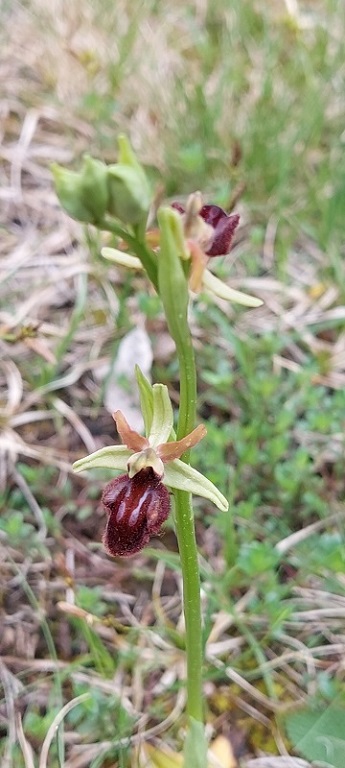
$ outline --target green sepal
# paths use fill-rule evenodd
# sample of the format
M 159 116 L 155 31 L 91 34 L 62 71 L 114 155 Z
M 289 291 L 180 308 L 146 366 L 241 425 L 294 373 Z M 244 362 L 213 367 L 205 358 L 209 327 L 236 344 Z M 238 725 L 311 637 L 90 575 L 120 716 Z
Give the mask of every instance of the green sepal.
M 101 250 L 101 255 L 106 259 L 112 262 L 121 266 L 124 266 L 130 269 L 142 270 L 143 268 L 141 261 L 136 257 L 131 255 L 124 251 L 120 251 L 120 250 L 109 247 L 103 247 Z
M 211 294 L 223 299 L 248 307 L 256 308 L 262 305 L 263 301 L 258 298 L 233 289 L 214 275 L 209 270 L 205 270 L 202 279 L 204 289 Z
M 117 138 L 118 150 L 119 148 L 118 157 L 118 162 L 133 168 L 137 173 L 142 174 L 146 179 L 143 169 L 136 156 L 126 135 L 121 133 Z
M 184 462 L 178 459 L 172 461 L 165 464 L 164 483 L 171 488 L 188 492 L 201 497 L 205 498 L 215 504 L 220 510 L 224 512 L 228 511 L 229 505 L 227 500 L 214 484 L 202 474 Z
M 123 471 L 127 471 L 127 463 L 133 452 L 124 446 L 120 445 L 118 446 L 109 446 L 102 448 L 95 452 L 83 458 L 76 461 L 72 466 L 74 472 L 78 472 L 95 468 L 102 468 Z
M 149 436 L 153 419 L 153 388 L 149 381 L 142 372 L 139 366 L 136 364 L 135 369 L 136 380 L 139 388 L 140 407 L 144 421 L 146 438 Z
M 153 403 L 153 417 L 148 438 L 151 446 L 154 448 L 159 445 L 167 442 L 171 434 L 173 426 L 173 411 L 167 387 L 165 385 L 156 383 L 152 386 Z

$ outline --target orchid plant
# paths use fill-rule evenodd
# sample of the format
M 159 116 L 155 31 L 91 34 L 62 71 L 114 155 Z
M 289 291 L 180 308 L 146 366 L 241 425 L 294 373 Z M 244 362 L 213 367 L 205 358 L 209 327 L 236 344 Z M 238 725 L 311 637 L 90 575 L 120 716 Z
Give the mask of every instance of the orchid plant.
M 140 370 L 136 371 L 146 435 L 142 436 L 132 429 L 120 410 L 113 414 L 121 444 L 103 448 L 75 462 L 73 467 L 76 472 L 97 468 L 106 468 L 122 474 L 111 479 L 103 491 L 102 502 L 108 517 L 103 538 L 105 550 L 112 557 L 133 556 L 148 544 L 151 536 L 158 534 L 170 511 L 170 490 L 174 500 L 174 519 L 182 569 L 187 667 L 187 712 L 189 723 L 184 750 L 184 765 L 188 768 L 206 768 L 207 761 L 202 684 L 202 625 L 199 570 L 192 502 L 192 493 L 202 496 L 223 511 L 228 511 L 228 502 L 215 485 L 190 465 L 190 450 L 207 434 L 204 425 L 195 426 L 197 394 L 194 352 L 188 317 L 188 307 L 192 295 L 204 291 L 249 307 L 261 306 L 260 299 L 236 291 L 216 277 L 208 268 L 209 259 L 229 252 L 239 219 L 237 214 L 229 215 L 217 205 L 205 205 L 199 192 L 190 195 L 185 207 L 178 202 L 157 209 L 157 227 L 146 227 L 152 213 L 153 201 L 146 175 L 125 137 L 120 136 L 118 163 L 108 166 L 86 155 L 80 172 L 69 171 L 57 165 L 53 166 L 56 190 L 61 203 L 72 217 L 112 233 L 117 239 L 117 248 L 103 248 L 102 254 L 105 258 L 130 269 L 143 270 L 161 298 L 169 331 L 175 343 L 180 371 L 180 397 L 175 435 L 173 411 L 167 387 L 158 383 L 151 385 Z

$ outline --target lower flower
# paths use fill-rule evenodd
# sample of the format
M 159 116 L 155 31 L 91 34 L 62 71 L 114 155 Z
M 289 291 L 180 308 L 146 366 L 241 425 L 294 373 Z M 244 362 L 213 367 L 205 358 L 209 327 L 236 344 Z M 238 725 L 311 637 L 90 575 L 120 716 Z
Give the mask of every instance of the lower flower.
M 147 545 L 151 536 L 158 533 L 163 523 L 168 517 L 170 509 L 170 499 L 168 491 L 152 468 L 144 468 L 131 478 L 126 473 L 110 481 L 105 488 L 102 497 L 102 502 L 108 514 L 108 519 L 103 538 L 103 544 L 108 554 L 112 556 L 129 556 L 135 554 Z
M 141 372 L 137 372 L 146 426 L 147 438 L 141 435 L 131 428 L 123 414 L 117 410 L 113 415 L 123 444 L 104 447 L 74 463 L 73 468 L 76 472 L 97 468 L 106 468 L 115 471 L 127 471 L 109 482 L 103 491 L 102 502 L 108 514 L 108 519 L 103 539 L 106 552 L 113 556 L 127 556 L 135 554 L 147 545 L 152 535 L 159 533 L 162 523 L 167 519 L 170 509 L 169 488 L 199 495 L 212 502 L 222 511 L 228 511 L 228 502 L 218 489 L 206 477 L 179 458 L 200 442 L 207 432 L 201 424 L 180 440 L 167 439 L 173 434 L 173 411 L 167 388 L 161 384 L 150 385 Z

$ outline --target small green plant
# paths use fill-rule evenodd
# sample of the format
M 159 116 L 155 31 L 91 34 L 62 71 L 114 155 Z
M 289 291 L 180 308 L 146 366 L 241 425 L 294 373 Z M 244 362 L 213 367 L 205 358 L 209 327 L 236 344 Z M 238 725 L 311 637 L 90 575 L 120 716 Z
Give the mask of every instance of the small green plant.
M 80 172 L 72 172 L 55 165 L 53 169 L 57 192 L 62 204 L 72 217 L 112 233 L 118 240 L 118 248 L 103 248 L 104 258 L 135 270 L 144 270 L 161 300 L 169 331 L 175 343 L 180 372 L 180 395 L 176 431 L 172 406 L 166 385 L 156 383 L 152 387 L 138 368 L 137 377 L 146 436 L 142 436 L 132 429 L 121 412 L 117 411 L 114 417 L 122 445 L 102 448 L 74 464 L 75 471 L 103 468 L 125 472 L 106 485 L 101 499 L 109 517 L 103 539 L 106 551 L 112 556 L 130 556 L 141 550 L 160 529 L 170 513 L 170 490 L 173 495 L 175 525 L 183 577 L 186 632 L 188 729 L 184 751 L 185 767 L 206 768 L 207 761 L 202 684 L 203 649 L 199 567 L 195 535 L 192 493 L 206 498 L 224 512 L 228 511 L 228 501 L 214 484 L 190 465 L 190 450 L 207 434 L 204 425 L 195 426 L 197 394 L 194 352 L 188 318 L 189 290 L 198 293 L 203 289 L 214 295 L 252 307 L 260 306 L 260 300 L 232 289 L 206 268 L 209 258 L 228 253 L 239 218 L 236 214 L 228 215 L 216 205 L 204 205 L 200 193 L 191 194 L 185 207 L 177 203 L 157 210 L 158 229 L 146 230 L 148 216 L 153 200 L 145 174 L 125 138 L 119 137 L 119 162 L 109 167 L 87 155 Z M 119 248 L 123 242 L 127 250 Z

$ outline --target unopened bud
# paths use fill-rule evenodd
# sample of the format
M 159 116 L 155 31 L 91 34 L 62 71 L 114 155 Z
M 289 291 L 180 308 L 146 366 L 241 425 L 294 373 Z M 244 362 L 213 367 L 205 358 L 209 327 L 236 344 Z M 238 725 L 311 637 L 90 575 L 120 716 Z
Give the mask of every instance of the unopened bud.
M 55 163 L 51 167 L 54 179 L 56 193 L 62 206 L 69 215 L 73 218 L 80 221 L 86 222 L 90 222 L 90 214 L 88 209 L 82 201 L 81 186 L 81 177 L 80 173 L 69 170 Z
M 107 166 L 102 162 L 86 154 L 83 159 L 83 164 L 81 172 L 81 194 L 82 202 L 90 213 L 92 217 L 92 223 L 97 223 L 101 221 L 107 209 L 109 196 L 107 180 Z
M 146 220 L 150 206 L 151 201 L 150 190 L 145 174 L 141 168 L 136 169 L 128 165 L 120 163 L 108 166 L 108 185 L 109 195 L 108 212 L 126 224 L 138 224 Z
M 151 202 L 151 194 L 149 185 L 144 170 L 138 161 L 126 136 L 120 135 L 118 138 L 119 154 L 118 156 L 119 162 L 108 167 L 109 212 L 126 224 L 138 224 L 146 221 Z
M 62 206 L 71 217 L 80 221 L 96 224 L 101 221 L 107 208 L 108 199 L 107 168 L 102 162 L 87 155 L 83 158 L 83 164 L 80 172 L 71 171 L 55 163 L 51 166 L 54 178 L 56 191 Z

